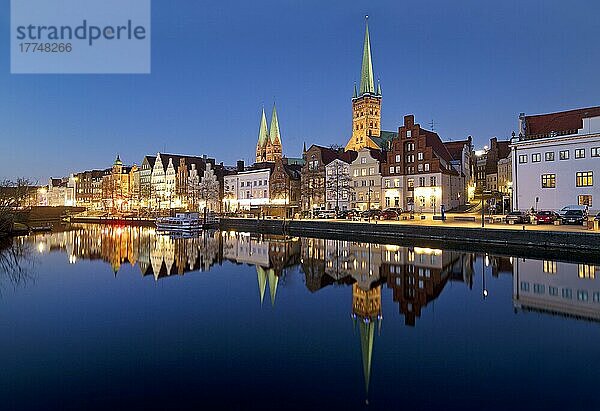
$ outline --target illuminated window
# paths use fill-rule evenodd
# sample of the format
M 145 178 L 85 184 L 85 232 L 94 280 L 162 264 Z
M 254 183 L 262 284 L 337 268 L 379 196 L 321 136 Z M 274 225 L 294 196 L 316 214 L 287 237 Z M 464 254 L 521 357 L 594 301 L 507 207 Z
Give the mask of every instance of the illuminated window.
M 591 157 L 600 157 L 600 147 L 593 147 L 595 148 L 591 148 Z
M 568 160 L 569 158 L 569 152 L 568 150 L 564 150 L 559 152 L 559 159 L 562 160 Z
M 545 273 L 552 274 L 556 274 L 557 270 L 557 265 L 556 261 L 552 261 L 544 260 L 543 263 L 543 272 Z
M 575 152 L 575 157 L 576 159 L 585 158 L 585 149 L 576 149 Z
M 554 161 L 555 159 L 555 153 L 553 152 L 546 152 L 545 155 L 545 161 Z
M 576 186 L 579 187 L 589 187 L 593 186 L 593 172 L 591 171 L 586 171 L 584 172 L 577 172 L 576 175 Z
M 582 264 L 578 264 L 578 274 L 579 278 L 592 279 L 596 278 L 595 277 L 595 267 L 594 265 Z
M 522 164 L 527 163 L 528 157 L 527 159 L 527 155 L 519 155 L 519 164 L 520 162 Z
M 555 188 L 556 186 L 556 175 L 554 174 L 543 174 L 541 177 L 542 188 Z
M 541 154 L 539 153 L 535 153 L 531 155 L 532 159 L 532 162 L 540 162 L 541 160 Z
M 592 196 L 590 195 L 579 195 L 578 198 L 578 205 L 584 205 L 590 207 L 592 206 Z

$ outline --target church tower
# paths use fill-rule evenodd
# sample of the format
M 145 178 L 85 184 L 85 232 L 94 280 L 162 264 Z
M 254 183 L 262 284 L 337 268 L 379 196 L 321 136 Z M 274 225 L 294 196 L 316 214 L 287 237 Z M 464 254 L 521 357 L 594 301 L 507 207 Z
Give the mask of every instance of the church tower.
M 262 162 L 266 160 L 266 147 L 269 139 L 268 132 L 267 122 L 265 113 L 263 108 L 262 112 L 262 116 L 259 130 L 258 141 L 256 151 L 256 162 Z
M 270 125 L 269 142 L 269 152 L 267 152 L 266 161 L 270 162 L 274 162 L 277 160 L 282 158 L 282 148 L 280 132 L 278 121 L 277 113 L 275 103 L 273 106 L 272 116 Z
M 256 162 L 274 162 L 277 160 L 282 158 L 282 145 L 277 113 L 276 108 L 274 103 L 270 127 L 270 132 L 267 123 L 265 113 L 263 108 L 256 153 Z
M 381 88 L 379 82 L 375 88 L 368 23 L 368 15 L 367 17 L 365 35 L 364 41 L 360 85 L 357 91 L 355 83 L 352 101 L 352 113 L 353 117 L 352 126 L 352 135 L 346 146 L 346 151 L 351 150 L 357 151 L 365 147 L 376 148 L 380 148 L 370 137 L 379 137 L 381 132 L 380 126 L 381 112 Z

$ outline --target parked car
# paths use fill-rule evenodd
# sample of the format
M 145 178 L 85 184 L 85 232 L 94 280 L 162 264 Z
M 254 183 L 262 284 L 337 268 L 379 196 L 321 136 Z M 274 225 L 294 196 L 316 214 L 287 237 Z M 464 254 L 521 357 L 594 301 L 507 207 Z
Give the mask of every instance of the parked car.
M 365 210 L 362 214 L 362 219 L 364 220 L 375 219 L 379 219 L 381 214 L 381 211 L 377 209 L 372 209 L 368 210 Z
M 568 210 L 562 217 L 562 223 L 565 224 L 577 224 L 582 225 L 584 221 L 585 217 L 584 212 L 581 210 Z
M 530 215 L 522 211 L 512 211 L 506 215 L 505 219 L 507 224 L 518 224 L 529 223 L 530 221 Z
M 571 210 L 579 210 L 583 212 L 581 213 L 586 213 L 588 208 L 587 206 L 577 205 L 567 205 L 558 211 L 558 213 L 561 217 L 565 215 L 566 213 L 567 212 Z
M 360 220 L 362 213 L 360 210 L 354 209 L 352 209 L 347 211 L 346 218 L 352 220 Z
M 381 220 L 398 220 L 401 213 L 401 210 L 400 212 L 396 211 L 399 209 L 391 208 L 387 208 L 381 212 L 380 217 Z
M 336 218 L 341 219 L 346 219 L 348 215 L 348 213 L 352 210 L 339 210 L 336 214 Z
M 317 212 L 316 211 L 315 217 L 321 219 L 327 219 L 334 218 L 336 217 L 336 213 L 335 210 L 322 210 Z
M 600 221 L 600 211 L 595 217 L 595 219 L 596 221 Z
M 539 211 L 535 216 L 535 218 L 539 224 L 552 224 L 557 220 L 560 218 L 558 214 L 552 211 Z

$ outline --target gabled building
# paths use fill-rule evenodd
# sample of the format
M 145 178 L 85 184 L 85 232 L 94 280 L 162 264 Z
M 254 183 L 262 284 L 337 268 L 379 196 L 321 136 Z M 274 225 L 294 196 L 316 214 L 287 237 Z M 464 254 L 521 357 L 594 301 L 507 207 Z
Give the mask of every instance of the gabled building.
M 414 115 L 404 116 L 404 125 L 399 128 L 398 137 L 391 141 L 390 149 L 387 153 L 387 163 L 382 167 L 383 183 L 383 194 L 386 207 L 398 204 L 402 209 L 418 212 L 440 212 L 442 205 L 449 210 L 465 203 L 464 176 L 451 165 L 454 160 L 446 146 L 441 140 L 437 133 L 421 128 L 419 124 L 414 122 Z
M 353 151 L 346 151 L 340 154 L 337 158 L 325 166 L 326 170 L 326 193 L 327 209 L 334 210 L 346 210 L 351 208 L 351 204 L 352 196 L 355 191 L 350 170 L 350 164 L 357 158 L 357 152 Z
M 381 202 L 382 176 L 381 169 L 386 160 L 386 153 L 380 150 L 365 147 L 356 152 L 355 158 L 350 165 L 349 170 L 352 180 L 352 184 L 353 190 L 351 194 L 351 208 L 360 210 L 381 209 Z
M 461 195 L 467 202 L 473 195 L 469 195 L 469 190 L 474 194 L 475 184 L 474 155 L 472 140 L 472 136 L 468 136 L 468 138 L 464 140 L 444 142 L 445 145 L 452 159 L 450 163 L 462 176 L 464 189 Z
M 349 150 L 358 151 L 365 147 L 375 149 L 386 149 L 391 139 L 395 138 L 397 134 L 393 132 L 381 130 L 381 104 L 382 100 L 381 87 L 379 83 L 375 87 L 370 38 L 369 33 L 368 23 L 366 23 L 365 35 L 363 49 L 360 83 L 358 90 L 355 83 L 352 101 L 352 134 L 345 148 L 348 152 Z
M 270 200 L 269 215 L 287 218 L 292 218 L 295 213 L 299 211 L 300 203 L 301 177 L 302 166 L 299 164 L 289 164 L 288 159 L 284 157 L 276 160 L 270 178 L 270 182 L 269 186 L 270 190 Z
M 326 198 L 326 166 L 339 157 L 342 151 L 316 145 L 312 145 L 308 150 L 304 149 L 303 156 L 305 162 L 301 172 L 301 205 L 303 211 L 310 211 L 316 208 L 326 208 L 327 203 Z

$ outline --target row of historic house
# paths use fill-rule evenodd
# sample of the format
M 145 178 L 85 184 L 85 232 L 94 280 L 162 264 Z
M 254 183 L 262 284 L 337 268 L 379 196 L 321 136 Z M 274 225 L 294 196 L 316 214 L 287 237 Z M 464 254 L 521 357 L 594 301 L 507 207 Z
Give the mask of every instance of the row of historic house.
M 74 173 L 68 178 L 51 180 L 39 202 L 48 205 L 77 205 L 116 212 L 136 211 L 160 214 L 174 209 L 193 210 L 211 210 L 224 213 L 250 213 L 290 218 L 308 212 L 327 210 L 359 210 L 395 208 L 418 213 L 438 213 L 459 208 L 472 200 L 487 200 L 492 207 L 503 212 L 514 209 L 527 210 L 533 208 L 557 210 L 566 205 L 577 204 L 598 210 L 600 192 L 593 178 L 600 166 L 600 107 L 529 116 L 522 114 L 519 119 L 519 134 L 500 142 L 495 136 L 483 150 L 474 150 L 471 136 L 445 141 L 434 131 L 423 128 L 412 115 L 407 115 L 394 131 L 383 130 L 381 121 L 382 89 L 374 74 L 368 25 L 364 37 L 360 83 L 355 85 L 352 100 L 352 131 L 345 146 L 304 145 L 301 156 L 284 157 L 278 115 L 274 104 L 269 123 L 263 108 L 261 115 L 254 163 L 247 165 L 240 161 L 234 166 L 226 166 L 209 157 L 160 153 L 145 156 L 139 165 L 125 166 L 118 157 L 111 168 Z

